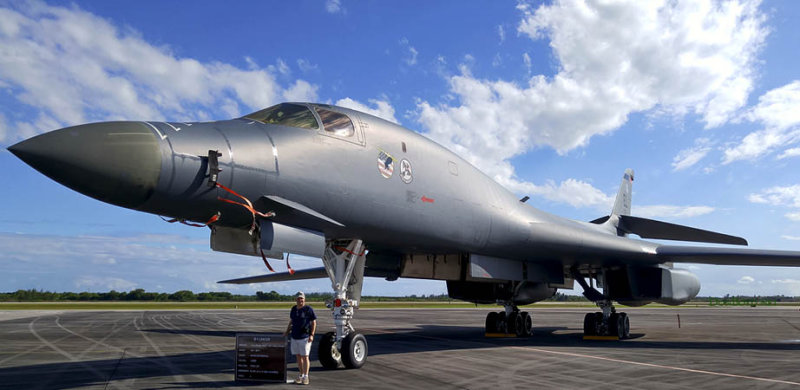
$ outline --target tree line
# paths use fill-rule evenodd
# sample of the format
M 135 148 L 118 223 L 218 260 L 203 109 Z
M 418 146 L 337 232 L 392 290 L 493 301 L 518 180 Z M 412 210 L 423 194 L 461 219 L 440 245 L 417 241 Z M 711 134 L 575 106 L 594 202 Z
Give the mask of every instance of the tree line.
M 227 301 L 242 302 L 250 301 L 293 302 L 295 299 L 293 294 L 286 295 L 273 291 L 268 292 L 258 291 L 253 295 L 233 294 L 229 292 L 207 292 L 195 293 L 189 290 L 181 290 L 173 293 L 155 292 L 148 292 L 143 289 L 135 289 L 128 292 L 120 292 L 113 290 L 106 292 L 57 292 L 29 289 L 10 292 L 0 293 L 0 302 L 38 302 L 61 301 L 143 301 L 166 302 L 223 302 Z M 413 295 L 401 297 L 362 296 L 362 301 L 388 302 L 395 301 L 436 301 L 451 300 L 446 294 L 437 295 L 431 294 L 429 295 Z M 334 297 L 332 293 L 322 293 L 310 292 L 305 294 L 308 301 L 321 301 L 330 300 Z
M 38 302 L 61 301 L 144 301 L 167 302 L 244 302 L 249 301 L 294 302 L 294 294 L 286 295 L 273 291 L 267 292 L 259 291 L 252 295 L 233 294 L 229 292 L 205 292 L 195 293 L 189 290 L 181 290 L 173 293 L 155 292 L 148 292 L 143 289 L 135 289 L 128 292 L 120 292 L 113 290 L 106 292 L 54 292 L 31 289 L 12 292 L 0 293 L 0 302 Z M 418 295 L 414 294 L 407 296 L 362 296 L 362 301 L 366 302 L 453 301 L 445 294 Z M 554 296 L 546 300 L 556 302 L 589 302 L 583 295 L 570 295 L 557 292 Z M 324 301 L 333 299 L 333 293 L 308 292 L 305 297 L 309 301 Z M 769 300 L 777 302 L 800 302 L 800 297 L 778 295 L 772 296 L 757 297 L 762 300 Z M 718 298 L 710 297 L 696 297 L 694 301 L 704 302 Z M 724 299 L 737 298 L 754 298 L 747 296 L 734 296 L 726 295 Z

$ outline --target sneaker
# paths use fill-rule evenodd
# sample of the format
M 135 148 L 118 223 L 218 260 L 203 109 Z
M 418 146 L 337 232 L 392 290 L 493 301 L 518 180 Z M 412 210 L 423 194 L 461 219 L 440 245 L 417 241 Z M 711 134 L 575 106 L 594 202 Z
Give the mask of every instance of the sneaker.
M 302 379 L 302 384 L 304 385 L 308 385 L 309 383 L 309 378 L 310 377 L 306 376 Z
M 302 384 L 303 382 L 303 377 L 301 376 L 297 378 L 294 381 L 295 384 Z

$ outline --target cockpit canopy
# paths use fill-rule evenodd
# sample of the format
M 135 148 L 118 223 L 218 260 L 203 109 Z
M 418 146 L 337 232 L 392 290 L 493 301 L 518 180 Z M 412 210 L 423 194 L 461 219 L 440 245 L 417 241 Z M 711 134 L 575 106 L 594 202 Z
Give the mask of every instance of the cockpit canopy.
M 244 118 L 267 124 L 275 124 L 292 127 L 315 130 L 319 130 L 319 121 L 323 122 L 323 127 L 326 133 L 341 137 L 350 137 L 354 135 L 355 131 L 352 120 L 347 115 L 327 108 L 330 106 L 297 104 L 291 103 L 281 103 L 245 116 Z

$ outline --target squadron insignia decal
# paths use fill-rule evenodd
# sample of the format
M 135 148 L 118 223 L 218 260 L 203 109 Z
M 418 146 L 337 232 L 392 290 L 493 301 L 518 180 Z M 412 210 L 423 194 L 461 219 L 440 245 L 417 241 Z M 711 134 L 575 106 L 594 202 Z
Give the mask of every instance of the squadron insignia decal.
M 378 169 L 380 173 L 383 177 L 388 179 L 393 175 L 394 165 L 394 160 L 392 156 L 382 150 L 380 150 L 377 163 Z
M 413 181 L 412 169 L 411 164 L 407 159 L 402 159 L 400 163 L 400 167 L 399 176 L 404 183 L 409 184 Z

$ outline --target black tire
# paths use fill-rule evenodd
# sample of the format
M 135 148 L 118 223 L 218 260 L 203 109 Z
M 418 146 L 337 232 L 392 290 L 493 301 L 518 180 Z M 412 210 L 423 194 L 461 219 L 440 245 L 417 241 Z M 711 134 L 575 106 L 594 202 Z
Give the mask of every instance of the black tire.
M 508 315 L 508 316 L 506 320 L 506 328 L 505 333 L 508 334 L 515 334 L 517 333 L 516 328 L 517 322 L 518 324 L 519 313 L 517 312 L 513 312 Z
M 523 318 L 523 322 L 524 336 L 528 337 L 532 335 L 533 331 L 532 325 L 532 316 L 527 312 L 522 312 Z
M 319 343 L 318 348 L 318 358 L 322 366 L 326 369 L 337 369 L 342 359 L 342 356 L 336 347 L 335 338 L 335 332 L 329 332 L 324 334 Z
M 595 312 L 594 315 L 595 332 L 594 335 L 599 335 L 601 336 L 608 335 L 608 323 L 604 321 L 604 317 L 602 312 Z
M 584 318 L 584 323 L 583 327 L 584 335 L 591 336 L 596 334 L 595 317 L 594 313 L 587 313 Z
M 506 333 L 506 322 L 507 324 L 505 312 L 496 312 L 497 316 L 495 326 L 496 331 L 499 333 Z
M 496 333 L 497 331 L 497 312 L 491 312 L 487 314 L 487 315 L 485 323 L 485 332 L 488 333 Z
M 368 347 L 366 337 L 362 334 L 353 332 L 347 335 L 342 341 L 342 347 L 341 356 L 344 366 L 349 369 L 354 369 L 361 368 L 366 362 L 368 354 Z
M 609 318 L 608 331 L 609 335 L 618 337 L 620 339 L 624 339 L 624 321 L 618 313 L 612 313 Z
M 524 312 L 520 312 L 516 314 L 514 329 L 515 327 L 515 333 L 517 337 L 525 337 L 526 335 L 525 326 L 525 322 L 526 314 L 528 314 Z
M 621 322 L 622 320 L 624 330 L 623 331 L 624 337 L 625 339 L 630 338 L 630 321 L 628 316 L 627 313 L 621 313 L 620 316 Z

